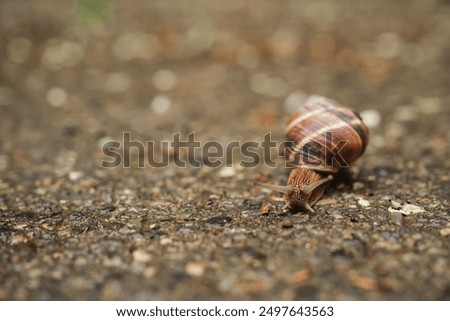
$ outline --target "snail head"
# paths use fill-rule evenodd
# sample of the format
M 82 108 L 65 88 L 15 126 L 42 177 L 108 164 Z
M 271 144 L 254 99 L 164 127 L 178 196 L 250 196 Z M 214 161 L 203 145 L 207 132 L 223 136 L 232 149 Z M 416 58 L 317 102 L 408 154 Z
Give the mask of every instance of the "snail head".
M 298 167 L 293 169 L 289 177 L 287 186 L 282 186 L 260 183 L 259 185 L 272 190 L 284 193 L 287 204 L 286 207 L 295 210 L 307 210 L 311 212 L 315 212 L 312 207 L 322 196 L 328 183 L 334 178 L 330 175 L 324 176 L 325 175 L 311 170 Z

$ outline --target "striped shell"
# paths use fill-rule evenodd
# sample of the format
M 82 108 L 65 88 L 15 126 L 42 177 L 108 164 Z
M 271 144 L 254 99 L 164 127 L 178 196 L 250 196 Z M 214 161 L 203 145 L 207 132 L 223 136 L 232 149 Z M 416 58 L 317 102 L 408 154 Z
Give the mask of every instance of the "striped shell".
M 320 96 L 315 95 L 308 98 L 303 105 L 290 119 L 285 130 L 288 141 L 287 151 L 286 156 L 288 161 L 297 167 L 305 168 L 324 173 L 334 174 L 343 167 L 347 167 L 362 155 L 367 145 L 368 141 L 368 130 L 358 115 L 350 109 L 339 105 L 336 101 Z

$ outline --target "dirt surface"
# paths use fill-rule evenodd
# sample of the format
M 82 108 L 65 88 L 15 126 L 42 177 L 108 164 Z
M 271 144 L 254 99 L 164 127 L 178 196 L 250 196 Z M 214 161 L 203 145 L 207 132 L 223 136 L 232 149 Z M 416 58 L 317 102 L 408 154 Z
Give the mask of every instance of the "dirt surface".
M 450 300 L 449 146 L 450 100 L 450 7 L 447 1 L 156 1 L 140 2 L 116 1 L 19 1 L 0 1 L 0 300 L 251 300 Z M 172 140 L 177 132 L 184 141 L 191 132 L 201 144 L 214 140 L 224 146 L 231 142 L 261 142 L 268 132 L 277 143 L 284 140 L 284 126 L 295 108 L 310 94 L 321 94 L 343 102 L 362 114 L 370 130 L 370 143 L 361 159 L 352 168 L 353 186 L 336 184 L 315 207 L 316 214 L 284 212 L 282 195 L 253 184 L 257 181 L 285 185 L 288 172 L 281 157 L 276 158 L 277 167 L 254 162 L 245 168 L 240 162 L 249 158 L 234 151 L 231 167 L 192 166 L 178 167 L 172 159 L 168 167 L 140 167 L 136 147 L 131 155 L 130 168 L 101 168 L 103 143 L 114 140 L 121 142 L 125 131 L 136 141 L 150 141 L 174 158 L 204 160 L 204 152 L 193 155 L 159 145 Z

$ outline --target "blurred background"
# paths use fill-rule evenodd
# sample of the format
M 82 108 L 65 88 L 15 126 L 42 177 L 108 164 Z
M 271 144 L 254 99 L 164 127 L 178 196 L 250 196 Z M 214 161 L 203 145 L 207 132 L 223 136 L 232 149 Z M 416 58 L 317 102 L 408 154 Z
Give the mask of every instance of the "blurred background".
M 113 1 L 99 0 L 59 1 L 51 0 L 25 1 L 1 0 L 0 5 L 0 203 L 2 218 L 1 241 L 8 245 L 3 251 L 1 299 L 86 299 L 157 298 L 186 299 L 193 283 L 201 285 L 191 298 L 252 299 L 387 299 L 449 299 L 448 273 L 443 268 L 448 262 L 448 234 L 449 159 L 450 7 L 447 0 L 380 1 L 264 1 Z M 359 163 L 355 165 L 356 178 L 362 183 L 357 194 L 373 198 L 371 207 L 362 212 L 360 205 L 352 210 L 362 223 L 379 219 L 387 227 L 374 233 L 387 242 L 412 239 L 399 245 L 403 252 L 414 251 L 415 234 L 423 229 L 431 233 L 425 245 L 436 249 L 420 263 L 415 257 L 389 267 L 379 265 L 399 253 L 363 263 L 360 241 L 346 245 L 342 254 L 348 262 L 328 270 L 310 271 L 329 264 L 329 257 L 321 257 L 321 250 L 290 255 L 303 242 L 295 237 L 281 249 L 276 235 L 268 238 L 266 233 L 279 228 L 280 218 L 271 216 L 263 223 L 241 221 L 259 215 L 269 196 L 248 183 L 257 180 L 285 184 L 286 172 L 283 168 L 224 169 L 194 168 L 101 169 L 101 146 L 106 140 L 121 140 L 123 131 L 131 132 L 134 140 L 170 141 L 176 132 L 186 135 L 194 131 L 199 142 L 261 141 L 269 131 L 276 140 L 283 141 L 285 122 L 302 101 L 310 94 L 322 94 L 350 106 L 362 114 L 371 132 L 370 145 Z M 385 217 L 390 198 L 412 201 L 432 211 L 410 220 L 416 230 L 405 236 Z M 356 202 L 353 196 L 343 199 L 341 193 L 334 193 L 324 211 L 336 210 L 346 217 L 348 202 Z M 223 233 L 223 224 L 206 229 L 202 221 L 223 214 L 241 236 Z M 210 253 L 225 253 L 237 247 L 234 269 Z M 348 267 L 357 264 L 375 284 L 346 275 Z M 310 224 L 319 230 L 328 223 L 297 215 L 294 227 Z M 324 243 L 324 251 L 343 238 L 341 234 Z M 57 268 L 61 269 L 50 276 L 31 271 Z M 99 245 L 88 254 L 78 251 L 89 243 Z M 198 236 L 205 245 L 183 247 Z M 100 243 L 104 237 L 114 237 L 118 244 Z M 248 245 L 250 235 L 266 245 Z M 116 221 L 95 221 L 102 216 L 116 216 Z M 361 235 L 367 235 L 367 226 L 359 225 Z M 412 269 L 407 277 L 398 277 L 405 269 Z M 276 213 L 284 202 L 277 202 L 272 208 Z M 282 253 L 270 263 L 270 253 Z M 303 264 L 291 258 L 304 255 Z M 228 244 L 227 249 L 217 250 L 218 244 Z M 308 242 L 320 248 L 319 240 Z M 163 255 L 159 263 L 150 259 Z M 23 235 L 35 240 L 24 242 Z
M 353 107 L 359 112 L 367 110 L 374 128 L 382 128 L 372 138 L 373 146 L 399 148 L 408 153 L 420 154 L 414 140 L 399 143 L 399 138 L 405 135 L 404 124 L 425 117 L 437 125 L 415 130 L 433 140 L 422 143 L 436 148 L 447 141 L 446 133 L 433 133 L 440 122 L 448 121 L 434 116 L 444 111 L 449 75 L 443 71 L 449 59 L 449 46 L 446 36 L 449 31 L 449 8 L 445 1 L 422 0 L 392 3 L 388 1 L 362 2 L 343 1 L 338 4 L 332 1 L 197 1 L 193 3 L 173 1 L 152 1 L 131 5 L 122 1 L 82 0 L 76 1 L 1 2 L 1 77 L 0 100 L 2 115 L 2 137 L 9 137 L 2 144 L 2 148 L 9 151 L 21 146 L 29 162 L 51 162 L 56 156 L 46 151 L 56 143 L 63 150 L 72 150 L 84 161 L 89 161 L 97 148 L 98 139 L 105 137 L 122 138 L 120 128 L 156 141 L 169 140 L 176 131 L 185 134 L 195 131 L 199 140 L 215 139 L 225 143 L 232 140 L 262 140 L 262 132 L 272 131 L 280 139 L 287 118 L 306 96 L 317 93 L 333 98 Z M 28 144 L 34 148 L 28 156 Z M 81 152 L 78 147 L 88 148 Z

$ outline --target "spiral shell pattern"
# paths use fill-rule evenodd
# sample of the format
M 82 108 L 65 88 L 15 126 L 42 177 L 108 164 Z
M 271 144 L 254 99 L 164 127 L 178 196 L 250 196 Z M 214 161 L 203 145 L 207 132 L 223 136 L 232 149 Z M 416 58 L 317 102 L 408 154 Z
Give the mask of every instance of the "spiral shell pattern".
M 345 107 L 330 99 L 320 96 L 315 95 L 308 98 L 303 105 L 291 118 L 288 123 L 285 131 L 288 141 L 286 157 L 288 161 L 296 166 L 322 172 L 334 174 L 343 167 L 347 167 L 358 158 L 364 151 L 368 142 L 368 130 L 359 115 L 350 109 Z

